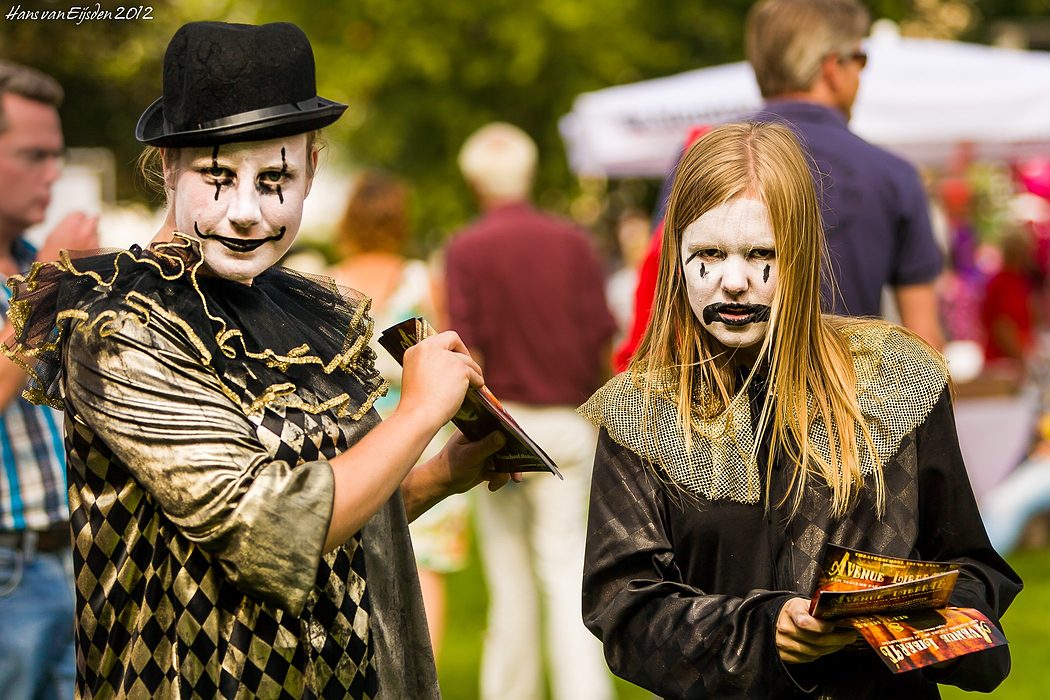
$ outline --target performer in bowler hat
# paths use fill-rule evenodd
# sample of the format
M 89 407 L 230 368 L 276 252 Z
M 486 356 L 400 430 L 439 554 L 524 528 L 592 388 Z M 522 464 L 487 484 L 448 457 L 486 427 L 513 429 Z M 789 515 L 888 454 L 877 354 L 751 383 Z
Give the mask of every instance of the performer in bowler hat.
M 12 284 L 16 344 L 7 351 L 32 370 L 31 398 L 64 408 L 77 590 L 77 689 L 81 697 L 429 698 L 439 696 L 407 528 L 407 522 L 444 497 L 487 480 L 494 490 L 510 477 L 489 470 L 487 458 L 503 441 L 496 433 L 473 443 L 456 433 L 436 458 L 413 468 L 425 445 L 458 409 L 469 386 L 482 386 L 482 374 L 455 333 L 440 333 L 406 352 L 401 402 L 382 423 L 370 406 L 386 389 L 374 366 L 368 300 L 322 279 L 306 278 L 276 265 L 296 237 L 317 164 L 317 130 L 337 120 L 346 107 L 316 95 L 313 53 L 305 34 L 293 24 L 243 25 L 196 21 L 176 31 L 164 59 L 163 96 L 143 112 L 136 130 L 138 141 L 158 149 L 174 234 L 146 248 L 39 264 Z

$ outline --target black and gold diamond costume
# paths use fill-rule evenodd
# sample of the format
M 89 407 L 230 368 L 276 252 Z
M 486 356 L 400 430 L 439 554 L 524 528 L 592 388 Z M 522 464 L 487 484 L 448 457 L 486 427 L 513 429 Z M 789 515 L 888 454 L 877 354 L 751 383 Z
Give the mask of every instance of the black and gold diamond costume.
M 584 580 L 584 622 L 603 641 L 610 666 L 618 675 L 668 698 L 937 698 L 937 682 L 973 689 L 994 688 L 1010 670 L 1007 646 L 962 657 L 945 668 L 929 668 L 898 675 L 890 674 L 870 649 L 845 649 L 808 664 L 788 666 L 781 661 L 775 643 L 775 623 L 781 607 L 789 598 L 812 594 L 825 544 L 831 543 L 898 557 L 957 562 L 961 573 L 950 604 L 982 610 L 996 624 L 1021 587 L 1019 578 L 992 548 L 984 531 L 958 446 L 946 373 L 927 347 L 887 324 L 859 321 L 844 331 L 853 356 L 858 398 L 882 466 L 886 492 L 885 512 L 879 516 L 871 476 L 878 465 L 871 454 L 861 455 L 866 484 L 845 518 L 833 518 L 829 488 L 812 480 L 795 515 L 783 498 L 791 485 L 791 465 L 777 459 L 767 477 L 764 467 L 768 436 L 755 445 L 754 427 L 766 390 L 761 378 L 733 399 L 727 410 L 710 419 L 694 418 L 695 448 L 687 454 L 674 400 L 658 399 L 647 413 L 641 390 L 630 372 L 615 377 L 579 410 L 601 428 L 592 486 Z M 827 429 L 815 423 L 809 439 L 828 455 Z M 769 509 L 763 501 L 768 477 Z
M 275 268 L 257 277 L 251 286 L 197 274 L 201 264 L 198 242 L 178 236 L 172 243 L 37 266 L 23 279 L 14 279 L 12 312 L 18 344 L 12 352 L 34 375 L 29 394 L 65 409 L 77 596 L 78 695 L 82 697 L 260 698 L 435 697 L 436 684 L 403 507 L 397 494 L 347 544 L 321 556 L 332 508 L 333 476 L 327 461 L 353 444 L 379 420 L 370 405 L 386 388 L 374 369 L 366 300 L 348 295 L 333 284 Z

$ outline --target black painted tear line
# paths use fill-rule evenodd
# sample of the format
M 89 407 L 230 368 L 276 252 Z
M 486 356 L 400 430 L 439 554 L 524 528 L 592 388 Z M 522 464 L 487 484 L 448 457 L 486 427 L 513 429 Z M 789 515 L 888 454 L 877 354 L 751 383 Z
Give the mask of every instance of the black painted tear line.
M 218 168 L 217 157 L 219 153 L 219 145 L 215 145 L 213 149 L 212 158 L 212 169 Z M 214 200 L 217 201 L 221 190 L 221 182 L 217 181 L 215 184 L 216 190 L 214 197 Z
M 282 182 L 287 173 L 286 151 L 285 147 L 281 147 L 281 153 L 282 165 L 280 173 L 282 177 Z M 281 186 L 282 185 L 277 185 L 276 190 L 281 204 L 285 203 Z

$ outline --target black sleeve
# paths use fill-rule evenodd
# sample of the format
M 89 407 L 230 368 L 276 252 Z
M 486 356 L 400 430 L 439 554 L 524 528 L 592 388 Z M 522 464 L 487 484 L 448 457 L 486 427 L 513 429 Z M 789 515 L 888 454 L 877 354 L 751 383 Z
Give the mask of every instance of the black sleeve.
M 783 604 L 796 594 L 784 591 L 752 590 L 744 598 L 705 592 L 684 582 L 665 523 L 663 491 L 667 488 L 635 453 L 617 444 L 601 430 L 593 475 L 583 582 L 583 611 L 585 624 L 602 641 L 609 667 L 619 676 L 666 698 L 732 697 L 779 697 L 799 689 L 785 670 L 775 647 L 775 621 Z
M 919 551 L 923 559 L 956 562 L 960 565 L 960 576 L 950 601 L 952 606 L 978 609 L 1001 629 L 1000 618 L 1022 587 L 1021 579 L 991 546 L 980 516 L 960 451 L 949 391 L 947 387 L 929 415 L 916 432 L 919 491 Z M 966 690 L 991 691 L 1006 677 L 1010 669 L 1010 657 L 1008 645 L 960 657 L 944 669 L 924 669 L 926 676 L 939 683 L 955 685 Z

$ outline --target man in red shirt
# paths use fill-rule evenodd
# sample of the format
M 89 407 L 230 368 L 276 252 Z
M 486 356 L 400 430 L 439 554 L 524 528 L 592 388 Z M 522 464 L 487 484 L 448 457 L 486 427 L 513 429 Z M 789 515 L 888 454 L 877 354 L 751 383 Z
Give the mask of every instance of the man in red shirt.
M 565 477 L 564 483 L 543 473 L 478 500 L 478 535 L 491 597 L 482 670 L 481 697 L 486 700 L 542 697 L 537 584 L 545 599 L 553 700 L 602 700 L 613 695 L 600 645 L 583 627 L 580 601 L 587 501 L 597 433 L 574 409 L 598 389 L 607 373 L 608 346 L 616 326 L 605 302 L 603 268 L 587 232 L 538 210 L 528 203 L 537 156 L 535 142 L 511 124 L 493 123 L 473 134 L 460 151 L 459 166 L 478 198 L 483 216 L 452 239 L 445 257 L 449 320 L 484 370 L 487 384 L 521 425 L 559 466 Z

